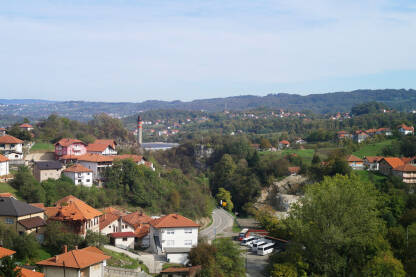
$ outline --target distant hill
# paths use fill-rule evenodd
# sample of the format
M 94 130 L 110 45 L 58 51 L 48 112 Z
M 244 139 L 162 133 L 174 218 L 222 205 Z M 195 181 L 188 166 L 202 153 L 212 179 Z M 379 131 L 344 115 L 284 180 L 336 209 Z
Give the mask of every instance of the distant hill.
M 9 106 L 0 106 L 0 115 L 11 115 L 35 119 L 46 117 L 52 113 L 56 113 L 72 119 L 83 120 L 87 120 L 91 119 L 93 115 L 104 112 L 116 117 L 124 117 L 135 114 L 141 111 L 154 110 L 174 110 L 197 111 L 204 110 L 210 112 L 216 112 L 224 110 L 225 106 L 230 110 L 243 111 L 263 107 L 275 109 L 283 109 L 291 111 L 303 111 L 308 110 L 317 113 L 323 114 L 350 111 L 353 106 L 368 102 L 380 102 L 394 109 L 401 111 L 408 111 L 416 109 L 416 90 L 411 89 L 407 90 L 383 89 L 385 90 L 359 90 L 348 92 L 339 92 L 319 94 L 312 94 L 304 96 L 293 94 L 282 93 L 276 94 L 270 94 L 266 96 L 256 96 L 250 95 L 196 100 L 188 102 L 178 101 L 160 101 L 154 100 L 137 103 L 129 103 L 125 102 L 117 103 L 98 102 L 68 101 L 64 102 L 29 99 L 17 100 L 0 100 L 0 102 Z M 22 110 L 21 104 L 31 106 Z

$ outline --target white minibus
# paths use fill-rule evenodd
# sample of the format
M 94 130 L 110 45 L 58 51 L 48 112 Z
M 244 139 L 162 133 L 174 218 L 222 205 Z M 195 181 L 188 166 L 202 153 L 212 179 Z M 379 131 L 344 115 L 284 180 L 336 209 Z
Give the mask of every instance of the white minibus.
M 269 244 L 262 245 L 258 247 L 257 252 L 258 255 L 264 255 L 262 256 L 272 253 L 274 250 L 274 245 L 276 244 L 272 243 L 267 243 Z
M 252 249 L 251 250 L 256 253 L 257 253 L 257 250 L 259 246 L 264 245 L 270 243 L 270 241 L 265 240 L 261 240 L 257 242 L 256 242 L 251 245 Z
M 257 238 L 253 236 L 249 236 L 249 237 L 243 239 L 241 243 L 242 246 L 245 246 L 249 245 L 250 242 L 256 240 Z

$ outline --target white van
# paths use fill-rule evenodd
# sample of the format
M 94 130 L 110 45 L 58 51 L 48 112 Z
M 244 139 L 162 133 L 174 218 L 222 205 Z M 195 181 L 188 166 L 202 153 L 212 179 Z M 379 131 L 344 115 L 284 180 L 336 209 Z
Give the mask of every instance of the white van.
M 256 253 L 257 253 L 257 250 L 259 246 L 264 245 L 270 243 L 270 241 L 266 240 L 260 240 L 256 242 L 255 242 L 250 246 L 252 247 L 251 250 Z
M 272 253 L 274 250 L 275 244 L 273 243 L 270 243 L 262 245 L 257 248 L 257 254 L 260 255 L 264 256 L 265 255 Z
M 251 236 L 248 237 L 243 239 L 241 243 L 242 246 L 246 246 L 250 245 L 250 244 L 252 241 L 257 240 L 257 237 Z

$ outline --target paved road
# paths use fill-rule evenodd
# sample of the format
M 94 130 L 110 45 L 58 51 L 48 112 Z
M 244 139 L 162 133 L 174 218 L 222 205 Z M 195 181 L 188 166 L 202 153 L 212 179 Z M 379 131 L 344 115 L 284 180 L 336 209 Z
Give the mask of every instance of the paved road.
M 209 240 L 213 240 L 216 236 L 223 236 L 227 233 L 228 234 L 229 232 L 229 236 L 232 236 L 232 227 L 234 222 L 234 218 L 229 213 L 222 209 L 215 209 L 212 214 L 213 221 L 212 224 L 208 227 L 199 232 L 201 237 L 205 237 Z

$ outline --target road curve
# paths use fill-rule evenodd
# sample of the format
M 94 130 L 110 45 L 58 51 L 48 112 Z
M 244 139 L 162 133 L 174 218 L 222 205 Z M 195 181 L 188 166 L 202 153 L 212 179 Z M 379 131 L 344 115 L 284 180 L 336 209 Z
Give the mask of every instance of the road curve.
M 204 229 L 199 233 L 201 237 L 205 237 L 209 240 L 213 240 L 214 238 L 220 234 L 224 234 L 224 231 L 230 228 L 231 229 L 233 225 L 234 219 L 229 213 L 224 210 L 220 208 L 216 208 L 218 209 L 214 209 L 212 213 L 212 217 L 213 221 L 211 225 L 205 229 Z

